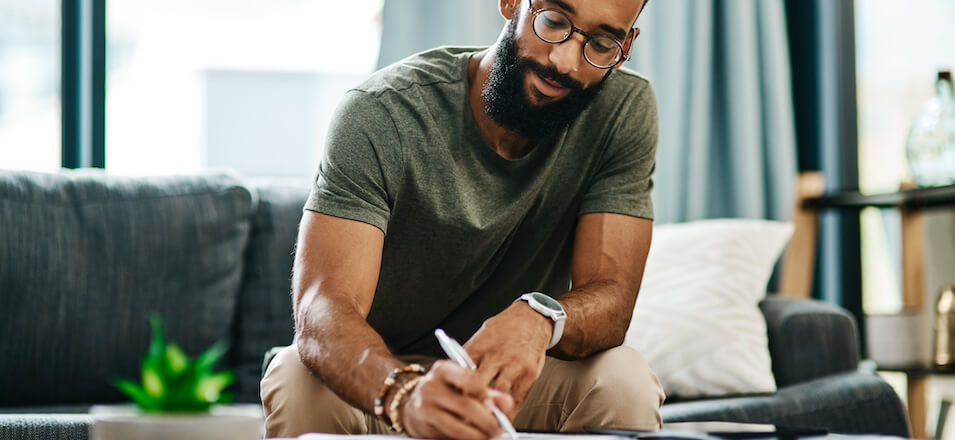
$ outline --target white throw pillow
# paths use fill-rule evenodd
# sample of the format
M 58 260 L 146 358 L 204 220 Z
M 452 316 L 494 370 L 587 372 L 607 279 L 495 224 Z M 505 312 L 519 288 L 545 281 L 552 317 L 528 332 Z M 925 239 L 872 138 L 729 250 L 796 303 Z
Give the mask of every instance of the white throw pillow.
M 777 387 L 772 373 L 765 320 L 757 305 L 763 297 L 774 265 L 793 232 L 791 223 L 760 220 L 724 219 L 655 226 L 642 284 L 625 344 L 638 349 L 659 378 L 668 396 L 691 397 L 751 393 L 773 392 Z

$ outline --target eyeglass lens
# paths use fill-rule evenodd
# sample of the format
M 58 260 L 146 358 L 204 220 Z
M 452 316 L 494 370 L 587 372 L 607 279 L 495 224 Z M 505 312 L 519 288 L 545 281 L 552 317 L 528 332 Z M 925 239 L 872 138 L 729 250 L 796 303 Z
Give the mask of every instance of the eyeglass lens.
M 533 23 L 533 28 L 538 37 L 547 42 L 556 44 L 567 40 L 573 32 L 573 25 L 569 18 L 561 12 L 556 10 L 542 10 L 536 16 Z M 622 55 L 622 50 L 617 41 L 605 35 L 590 35 L 587 39 L 584 46 L 584 55 L 589 62 L 597 67 L 606 68 L 616 64 Z

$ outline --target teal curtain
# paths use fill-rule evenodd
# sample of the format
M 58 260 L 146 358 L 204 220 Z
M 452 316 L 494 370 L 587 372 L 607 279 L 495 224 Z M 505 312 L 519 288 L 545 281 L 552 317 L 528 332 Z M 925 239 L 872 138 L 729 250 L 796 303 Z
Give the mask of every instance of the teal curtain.
M 498 1 L 490 0 L 385 0 L 382 18 L 382 39 L 378 67 L 384 67 L 415 53 L 443 45 L 468 46 L 489 46 L 495 42 L 505 22 L 498 9 Z
M 636 42 L 629 67 L 646 75 L 655 87 L 660 115 L 660 134 L 654 194 L 656 216 L 659 223 L 718 217 L 736 217 L 790 219 L 797 167 L 785 8 L 781 0 L 651 0 L 638 23 L 644 32 Z M 494 42 L 504 23 L 494 0 L 385 0 L 380 67 L 424 49 L 447 44 L 486 45 Z
M 826 179 L 826 190 L 832 192 L 857 190 L 859 181 L 855 46 L 855 17 L 853 0 L 786 0 L 793 74 L 793 94 L 795 98 L 797 137 L 799 141 L 799 170 L 822 170 Z M 855 213 L 830 211 L 821 216 L 819 242 L 814 294 L 818 298 L 842 305 L 854 314 L 863 332 L 865 321 L 862 308 L 862 287 L 859 216 Z
M 642 33 L 635 43 L 629 67 L 646 75 L 654 86 L 658 102 L 660 129 L 654 197 L 657 222 L 669 222 L 721 217 L 791 219 L 797 170 L 795 134 L 785 10 L 782 0 L 736 0 L 730 1 L 667 0 L 651 2 L 638 21 Z

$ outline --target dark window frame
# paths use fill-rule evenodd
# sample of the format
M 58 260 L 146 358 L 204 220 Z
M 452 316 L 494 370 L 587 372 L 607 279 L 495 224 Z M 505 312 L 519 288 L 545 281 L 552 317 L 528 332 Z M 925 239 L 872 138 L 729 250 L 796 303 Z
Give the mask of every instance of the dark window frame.
M 62 127 L 61 164 L 62 168 L 81 168 L 86 167 L 105 168 L 105 114 L 106 72 L 106 0 L 61 0 L 61 123 Z
M 800 171 L 822 171 L 826 176 L 826 192 L 857 191 L 859 187 L 858 152 L 854 0 L 786 0 L 786 10 L 792 66 L 793 91 Z M 817 264 L 813 287 L 814 297 L 842 305 L 854 315 L 860 328 L 860 336 L 865 334 L 861 279 L 861 232 L 859 215 L 855 213 L 824 213 L 821 217 Z

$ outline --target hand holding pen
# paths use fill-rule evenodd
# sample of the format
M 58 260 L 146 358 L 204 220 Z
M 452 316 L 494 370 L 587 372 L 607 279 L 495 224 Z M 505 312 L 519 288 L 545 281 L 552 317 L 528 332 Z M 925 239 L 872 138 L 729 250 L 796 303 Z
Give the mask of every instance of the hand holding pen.
M 443 349 L 450 359 L 462 367 L 471 370 L 476 370 L 477 366 L 459 343 L 449 336 L 441 329 L 437 329 L 434 333 Z M 506 435 L 512 439 L 517 439 L 517 432 L 507 417 L 497 406 L 492 403 L 490 408 L 500 424 Z
M 513 429 L 505 416 L 503 420 L 506 424 L 502 430 L 502 420 L 488 404 L 491 400 L 505 410 L 510 410 L 513 403 L 510 395 L 488 388 L 479 375 L 465 367 L 460 362 L 468 362 L 462 358 L 458 361 L 446 360 L 436 361 L 429 370 L 398 404 L 397 420 L 410 437 L 425 438 L 445 438 L 452 439 L 506 437 L 514 438 L 514 434 L 507 433 L 508 428 Z

